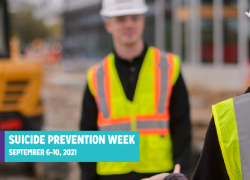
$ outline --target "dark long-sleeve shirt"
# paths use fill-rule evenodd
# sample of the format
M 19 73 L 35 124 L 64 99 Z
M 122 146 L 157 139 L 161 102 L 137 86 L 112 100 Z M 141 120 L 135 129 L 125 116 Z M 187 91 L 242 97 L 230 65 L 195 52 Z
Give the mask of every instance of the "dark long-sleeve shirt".
M 214 118 L 212 118 L 208 128 L 205 140 L 204 145 L 201 156 L 197 165 L 193 178 L 193 180 L 212 180 L 210 179 L 217 180 L 229 180 L 229 179 L 225 165 L 219 143 L 216 129 L 215 125 Z
M 186 88 L 181 73 L 180 74 L 173 88 L 172 94 L 170 102 L 170 129 L 173 145 L 174 159 L 174 163 L 181 164 L 182 168 L 182 173 L 187 174 L 189 173 L 190 160 L 191 144 L 191 129 L 189 111 L 189 107 L 188 96 Z M 125 93 L 127 98 L 132 102 L 135 90 L 140 70 L 145 56 L 148 49 L 146 44 L 144 49 L 140 56 L 136 57 L 131 63 L 121 58 L 114 52 L 115 56 L 115 65 L 120 79 Z M 82 130 L 98 130 L 97 121 L 97 105 L 92 94 L 90 92 L 88 85 L 87 86 L 84 94 L 82 114 L 80 128 Z M 141 174 L 133 172 L 123 175 L 98 176 L 96 172 L 96 163 L 85 163 L 81 162 L 80 165 L 82 172 L 82 180 L 118 180 L 126 180 L 128 179 L 133 180 L 137 180 L 154 175 L 155 174 Z
M 229 177 L 227 173 L 219 143 L 218 139 L 215 125 L 214 118 L 212 118 L 208 128 L 205 140 L 204 145 L 201 156 L 198 163 L 193 177 L 192 180 L 229 180 Z M 175 174 L 171 174 L 171 176 L 167 176 L 164 180 L 188 180 Z

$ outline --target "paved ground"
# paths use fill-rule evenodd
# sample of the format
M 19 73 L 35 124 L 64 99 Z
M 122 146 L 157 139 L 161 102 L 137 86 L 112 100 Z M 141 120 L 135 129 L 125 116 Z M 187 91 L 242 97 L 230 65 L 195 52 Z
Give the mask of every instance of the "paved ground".
M 74 131 L 75 130 L 79 130 L 79 124 L 81 113 L 81 109 L 82 97 L 86 81 L 86 70 L 80 69 L 84 72 L 67 72 L 61 70 L 61 66 L 53 66 L 55 67 L 50 67 L 46 69 L 45 74 L 45 82 L 44 95 L 45 103 L 44 101 L 46 116 L 45 120 L 44 130 L 66 130 L 66 131 L 70 130 Z M 80 179 L 80 171 L 77 163 L 69 163 L 70 168 L 70 172 L 69 176 L 66 180 L 76 180 Z

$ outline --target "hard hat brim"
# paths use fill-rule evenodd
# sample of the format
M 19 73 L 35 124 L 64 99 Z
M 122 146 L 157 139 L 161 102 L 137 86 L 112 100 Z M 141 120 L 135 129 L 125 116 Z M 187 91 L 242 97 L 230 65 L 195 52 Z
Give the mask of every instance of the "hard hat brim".
M 128 15 L 141 14 L 145 14 L 149 9 L 146 5 L 144 8 L 136 9 L 130 9 L 113 11 L 109 12 L 101 10 L 100 13 L 101 16 L 106 17 L 114 17 Z

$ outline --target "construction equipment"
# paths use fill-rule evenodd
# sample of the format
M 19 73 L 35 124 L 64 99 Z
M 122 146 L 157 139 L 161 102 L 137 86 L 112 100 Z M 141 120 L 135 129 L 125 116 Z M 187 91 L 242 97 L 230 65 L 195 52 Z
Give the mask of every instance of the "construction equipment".
M 7 4 L 6 0 L 1 0 L 0 3 L 0 130 L 40 130 L 42 126 L 43 122 L 43 110 L 41 97 L 42 75 L 42 69 L 40 64 L 33 61 L 29 61 L 20 57 L 19 47 L 19 43 L 17 39 L 9 43 L 9 32 L 8 21 Z
M 37 61 L 21 58 L 19 50 L 19 42 L 17 39 L 13 40 L 9 44 L 9 34 L 7 6 L 7 0 L 1 0 L 0 3 L 0 131 L 9 130 L 41 130 L 43 123 L 43 109 L 41 97 L 42 77 L 42 64 Z M 63 179 L 68 175 L 69 169 L 67 163 L 28 163 L 32 168 L 37 179 L 46 179 L 48 180 Z M 27 165 L 27 163 L 23 163 L 23 165 Z

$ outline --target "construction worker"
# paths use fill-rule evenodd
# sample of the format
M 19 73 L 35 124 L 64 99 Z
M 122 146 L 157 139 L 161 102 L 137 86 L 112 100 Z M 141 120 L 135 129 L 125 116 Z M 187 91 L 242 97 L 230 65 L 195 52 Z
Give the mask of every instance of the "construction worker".
M 87 74 L 87 85 L 84 95 L 82 115 L 80 127 L 81 130 L 118 131 L 140 131 L 140 162 L 109 162 L 87 163 L 80 163 L 82 174 L 82 180 L 137 180 L 154 175 L 161 172 L 172 172 L 176 163 L 182 165 L 182 173 L 188 174 L 190 163 L 191 132 L 188 96 L 186 88 L 180 70 L 180 61 L 179 57 L 170 53 L 166 53 L 144 43 L 142 37 L 145 21 L 143 14 L 149 10 L 144 0 L 103 0 L 101 14 L 106 19 L 105 24 L 106 30 L 112 35 L 114 47 L 113 52 L 106 57 L 102 62 L 90 68 Z
M 234 179 L 241 180 L 246 180 L 250 179 L 250 157 L 249 153 L 250 143 L 249 139 L 250 137 L 250 120 L 249 122 L 250 113 L 249 109 L 250 105 L 250 86 L 244 95 L 238 96 L 219 103 L 211 107 L 213 116 L 210 123 L 208 128 L 202 153 L 197 166 L 192 180 L 230 180 Z M 160 174 L 153 177 L 144 179 L 142 180 L 188 180 L 179 174 Z

